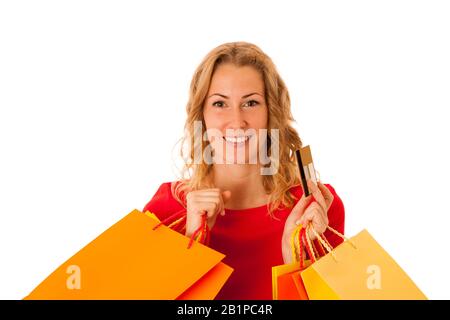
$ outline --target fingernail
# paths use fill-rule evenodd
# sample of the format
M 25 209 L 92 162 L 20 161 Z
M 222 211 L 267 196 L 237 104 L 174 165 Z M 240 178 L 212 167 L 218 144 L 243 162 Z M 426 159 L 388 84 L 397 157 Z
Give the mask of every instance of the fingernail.
M 301 221 L 299 220 L 298 219 L 295 223 L 297 226 L 301 224 Z

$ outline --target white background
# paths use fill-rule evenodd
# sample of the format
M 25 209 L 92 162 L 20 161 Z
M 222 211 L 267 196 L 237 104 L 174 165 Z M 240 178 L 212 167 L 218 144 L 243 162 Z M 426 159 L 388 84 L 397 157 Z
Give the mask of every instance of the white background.
M 448 1 L 194 1 L 1 1 L 0 7 L 0 299 L 21 299 L 62 263 L 107 228 L 135 208 L 142 209 L 161 183 L 177 179 L 171 160 L 176 154 L 175 145 L 183 131 L 189 83 L 196 67 L 210 50 L 227 41 L 246 41 L 255 43 L 273 59 L 289 89 L 297 128 L 305 144 L 309 144 L 323 181 L 332 184 L 343 200 L 346 208 L 346 234 L 352 236 L 365 227 L 404 269 L 430 299 L 450 298 L 448 244 L 449 225 L 448 189 L 450 154 L 447 140 L 450 136 L 448 110 L 450 106 L 450 6 Z

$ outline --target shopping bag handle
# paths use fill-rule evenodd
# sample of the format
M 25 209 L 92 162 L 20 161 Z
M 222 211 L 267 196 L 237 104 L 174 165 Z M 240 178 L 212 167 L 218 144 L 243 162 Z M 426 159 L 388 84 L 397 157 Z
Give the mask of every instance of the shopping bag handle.
M 153 230 L 155 230 L 161 226 L 162 225 L 166 225 L 169 223 L 171 223 L 167 226 L 170 228 L 172 228 L 180 223 L 185 219 L 186 219 L 186 210 L 184 209 L 181 210 L 169 216 L 163 220 L 159 222 L 156 226 L 153 227 Z
M 208 244 L 210 239 L 210 232 L 209 228 L 207 224 L 206 213 L 202 214 L 202 222 L 199 228 L 195 230 L 189 241 L 188 245 L 188 249 L 191 248 L 194 241 L 200 242 L 204 244 Z M 180 230 L 182 231 L 185 227 L 185 223 L 182 224 L 183 220 L 185 222 L 187 215 L 186 209 L 183 209 L 177 212 L 176 212 L 160 222 L 155 226 L 153 228 L 154 231 L 162 225 L 167 225 L 167 227 L 175 230 L 175 228 L 181 225 L 184 227 Z
M 302 251 L 302 242 L 301 233 L 303 229 L 303 227 L 301 224 L 292 232 L 290 240 L 290 244 L 292 257 L 292 261 L 297 261 L 297 255 L 299 255 L 300 265 L 301 267 L 303 262 Z M 298 248 L 299 253 L 297 254 L 297 248 Z M 298 241 L 297 243 L 297 247 L 296 246 L 296 240 Z
M 314 262 L 317 260 L 314 246 L 310 239 L 306 235 L 306 229 L 300 224 L 293 232 L 291 236 L 291 240 L 290 242 L 291 246 L 291 250 L 293 261 L 297 261 L 297 247 L 298 249 L 298 253 L 300 265 L 300 270 L 304 269 L 304 262 L 306 257 L 303 256 L 303 247 L 305 248 L 312 262 Z
M 320 234 L 316 231 L 312 225 L 311 221 L 307 226 L 307 229 L 310 228 L 318 240 L 321 245 L 330 253 L 334 260 L 337 261 L 333 248 L 326 238 L 323 233 L 321 234 Z M 349 243 L 356 249 L 356 246 L 353 241 L 342 234 L 336 230 L 329 226 L 327 226 L 328 231 L 329 230 L 340 237 L 345 241 Z
M 337 261 L 335 255 L 334 251 L 333 253 L 333 248 L 327 240 L 323 234 L 319 234 L 310 223 L 309 225 L 308 223 L 307 229 L 311 229 L 314 234 L 319 242 L 320 245 L 325 248 L 328 253 L 330 253 L 334 260 Z
M 206 214 L 205 212 L 202 216 L 202 222 L 198 229 L 196 230 L 195 231 L 191 237 L 188 245 L 188 249 L 191 248 L 192 244 L 193 244 L 194 240 L 201 243 L 208 243 L 209 241 L 209 236 L 210 232 L 209 228 L 207 224 Z

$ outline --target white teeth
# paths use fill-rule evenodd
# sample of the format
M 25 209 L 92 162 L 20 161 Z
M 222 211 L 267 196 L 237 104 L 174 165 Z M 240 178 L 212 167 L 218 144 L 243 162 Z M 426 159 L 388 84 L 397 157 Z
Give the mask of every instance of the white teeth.
M 249 138 L 249 136 L 245 136 L 241 137 L 224 137 L 227 142 L 236 143 L 242 143 L 248 140 Z

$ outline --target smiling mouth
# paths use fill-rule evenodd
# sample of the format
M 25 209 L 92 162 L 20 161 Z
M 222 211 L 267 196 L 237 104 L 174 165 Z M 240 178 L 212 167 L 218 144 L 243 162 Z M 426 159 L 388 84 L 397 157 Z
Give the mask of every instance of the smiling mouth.
M 229 137 L 223 136 L 224 140 L 228 143 L 237 144 L 242 144 L 246 142 L 250 139 L 250 136 L 231 137 Z

